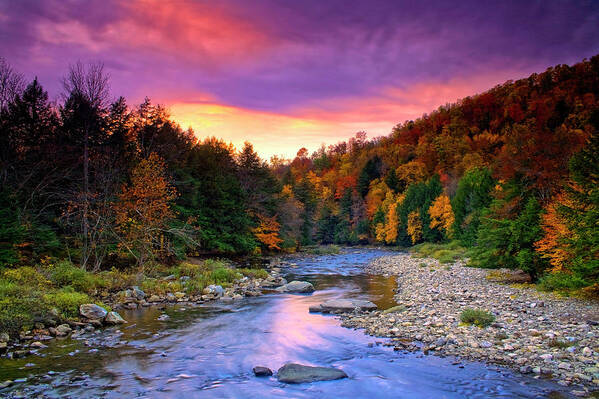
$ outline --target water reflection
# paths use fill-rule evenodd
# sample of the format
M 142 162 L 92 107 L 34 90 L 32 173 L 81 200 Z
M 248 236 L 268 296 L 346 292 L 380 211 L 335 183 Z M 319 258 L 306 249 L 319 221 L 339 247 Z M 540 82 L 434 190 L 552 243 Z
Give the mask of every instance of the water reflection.
M 16 362 L 0 361 L 0 379 L 31 376 L 27 385 L 11 388 L 10 392 L 23 391 L 28 397 L 43 393 L 44 397 L 171 398 L 335 398 L 339 397 L 452 398 L 528 398 L 545 397 L 555 386 L 548 383 L 515 375 L 507 370 L 489 368 L 477 363 L 469 363 L 460 368 L 452 364 L 452 360 L 416 354 L 397 354 L 385 346 L 371 345 L 375 340 L 359 331 L 341 328 L 336 317 L 309 313 L 308 308 L 329 299 L 341 297 L 352 297 L 372 300 L 382 308 L 393 306 L 394 280 L 364 275 L 362 266 L 371 259 L 385 253 L 377 250 L 365 250 L 358 253 L 348 252 L 338 256 L 327 256 L 304 260 L 283 269 L 289 278 L 308 279 L 315 284 L 317 291 L 310 295 L 273 294 L 228 304 L 219 303 L 203 306 L 179 305 L 162 310 L 155 308 L 126 312 L 123 316 L 130 322 L 126 328 L 112 329 L 108 339 L 104 341 L 105 334 L 88 337 L 89 347 L 82 341 L 66 340 L 53 343 L 45 352 L 46 358 L 32 358 Z M 250 369 L 258 364 L 275 370 L 288 361 L 343 368 L 348 374 L 350 379 L 312 384 L 290 385 L 280 384 L 273 378 L 255 378 Z M 164 322 L 156 320 L 165 311 L 171 318 Z M 36 362 L 35 368 L 22 369 L 24 362 Z M 98 344 L 107 344 L 95 351 Z M 49 370 L 57 373 L 46 376 Z

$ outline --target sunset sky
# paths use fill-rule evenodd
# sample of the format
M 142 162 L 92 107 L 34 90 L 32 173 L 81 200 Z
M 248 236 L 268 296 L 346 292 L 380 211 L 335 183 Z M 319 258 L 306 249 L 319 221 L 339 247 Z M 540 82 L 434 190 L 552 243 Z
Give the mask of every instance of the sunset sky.
M 559 63 L 571 64 L 599 53 L 599 1 L 425 1 L 249 0 L 197 1 L 189 0 L 67 1 L 0 0 L 0 55 L 31 81 L 36 74 L 53 99 L 60 95 L 60 80 L 70 63 L 102 61 L 110 75 L 112 96 L 124 95 L 133 106 L 147 97 L 168 107 L 173 118 L 184 127 L 192 126 L 199 138 L 215 135 L 237 145 L 250 140 L 263 157 L 278 154 L 292 156 L 302 145 L 313 151 L 322 143 L 332 144 L 363 130 L 371 137 L 387 134 L 396 123 L 419 116 L 444 104 Z

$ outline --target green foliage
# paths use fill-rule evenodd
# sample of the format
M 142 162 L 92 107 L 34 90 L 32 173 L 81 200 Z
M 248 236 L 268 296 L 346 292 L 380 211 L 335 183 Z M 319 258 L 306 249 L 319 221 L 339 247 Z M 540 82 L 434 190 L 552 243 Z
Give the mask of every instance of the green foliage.
M 427 182 L 412 184 L 407 188 L 403 202 L 398 207 L 398 214 L 400 225 L 398 236 L 400 245 L 408 246 L 412 244 L 411 240 L 407 232 L 406 227 L 408 224 L 408 215 L 414 211 L 418 211 L 422 226 L 422 241 L 435 242 L 442 240 L 442 235 L 438 230 L 430 228 L 430 217 L 428 210 L 435 199 L 442 193 L 443 189 L 437 174 Z
M 269 277 L 269 275 L 267 271 L 263 269 L 253 269 L 243 268 L 234 269 L 240 273 L 244 276 L 256 279 L 258 278 L 261 279 L 265 279 Z
M 480 217 L 485 208 L 490 205 L 492 200 L 491 191 L 495 184 L 490 172 L 488 169 L 481 169 L 475 168 L 465 173 L 461 180 L 460 179 L 456 193 L 451 202 L 455 218 L 453 229 L 456 238 L 462 241 L 465 246 L 474 246 L 477 233 L 480 223 Z
M 8 282 L 20 285 L 20 286 L 27 287 L 34 289 L 50 285 L 50 281 L 42 274 L 38 272 L 35 268 L 26 266 L 15 269 L 11 269 L 4 272 L 2 278 Z
M 435 243 L 424 243 L 416 245 L 411 248 L 411 252 L 417 257 L 428 258 L 428 257 L 437 259 L 441 264 L 449 263 L 453 263 L 458 260 L 466 258 L 466 248 L 462 247 L 460 241 L 454 240 L 447 243 L 443 243 L 439 244 Z
M 513 219 L 501 219 L 494 217 L 490 214 L 483 216 L 478 238 L 478 245 L 472 251 L 471 265 L 484 268 L 501 268 L 520 269 L 530 274 L 532 279 L 536 280 L 548 266 L 546 261 L 540 257 L 534 250 L 533 244 L 540 239 L 542 235 L 540 224 L 541 209 L 536 199 L 531 197 L 519 215 Z M 494 205 L 499 207 L 499 202 Z
M 61 290 L 52 293 L 44 294 L 43 299 L 46 306 L 51 309 L 56 308 L 64 318 L 74 318 L 78 316 L 79 312 L 79 306 L 88 303 L 93 302 L 87 294 L 74 291 L 71 287 L 66 287 Z
M 44 318 L 48 312 L 44 306 L 41 293 L 36 289 L 2 279 L 0 279 L 0 332 L 5 332 L 13 337 L 17 337 L 22 328 L 30 328 L 36 320 Z
M 90 292 L 95 288 L 97 279 L 93 274 L 75 266 L 69 261 L 64 260 L 57 263 L 52 266 L 49 271 L 51 281 L 58 287 L 65 287 L 69 286 L 78 291 L 85 292 Z
M 467 324 L 471 324 L 483 328 L 490 326 L 494 322 L 495 318 L 494 315 L 486 311 L 479 309 L 466 308 L 461 312 L 460 317 L 461 322 Z
M 559 272 L 557 273 L 551 273 L 544 276 L 539 280 L 538 287 L 544 291 L 555 291 L 567 294 L 574 292 L 589 285 L 589 282 L 574 274 L 570 273 Z
M 376 156 L 367 161 L 365 165 L 360 172 L 358 179 L 357 185 L 357 189 L 359 193 L 364 198 L 368 192 L 370 183 L 373 180 L 380 177 L 380 171 L 382 163 L 380 157 Z

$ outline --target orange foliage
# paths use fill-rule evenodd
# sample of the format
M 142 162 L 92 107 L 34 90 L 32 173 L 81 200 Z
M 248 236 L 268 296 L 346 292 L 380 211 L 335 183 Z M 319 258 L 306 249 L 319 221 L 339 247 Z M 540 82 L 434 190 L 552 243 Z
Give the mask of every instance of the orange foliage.
M 541 226 L 544 232 L 543 238 L 535 243 L 536 250 L 541 253 L 543 257 L 548 259 L 553 268 L 552 272 L 561 272 L 566 271 L 567 265 L 572 258 L 572 254 L 564 240 L 573 238 L 573 232 L 567 227 L 565 219 L 558 213 L 558 207 L 567 199 L 562 195 L 558 195 L 557 201 L 550 204 L 546 207 L 546 211 L 542 217 L 542 222 Z
M 143 159 L 131 172 L 131 184 L 123 186 L 121 194 L 114 206 L 117 230 L 121 235 L 121 245 L 128 249 L 137 259 L 139 264 L 154 253 L 154 249 L 160 244 L 160 250 L 164 245 L 163 234 L 167 221 L 175 216 L 168 205 L 177 197 L 175 189 L 168 182 L 165 175 L 165 163 L 157 154 L 152 153 L 147 159 Z
M 430 226 L 432 229 L 436 228 L 443 229 L 447 236 L 451 236 L 451 227 L 455 220 L 454 214 L 451 205 L 449 197 L 445 194 L 441 194 L 432 204 L 429 209 L 430 219 L 431 217 Z
M 262 215 L 258 215 L 259 221 L 259 226 L 252 229 L 253 234 L 258 240 L 260 242 L 267 247 L 272 250 L 280 250 L 279 244 L 283 241 L 279 236 L 280 226 L 279 222 L 277 222 L 276 217 L 267 217 Z
M 350 175 L 343 177 L 339 178 L 336 183 L 336 187 L 335 198 L 338 199 L 342 198 L 346 190 L 350 189 L 354 190 L 357 184 L 357 180 L 355 176 Z

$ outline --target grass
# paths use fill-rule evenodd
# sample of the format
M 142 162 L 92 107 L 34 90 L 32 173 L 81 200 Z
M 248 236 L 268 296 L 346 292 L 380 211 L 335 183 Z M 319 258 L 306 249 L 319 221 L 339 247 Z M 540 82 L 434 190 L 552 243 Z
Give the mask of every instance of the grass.
M 454 240 L 447 243 L 424 243 L 413 246 L 411 249 L 412 254 L 416 257 L 425 258 L 432 258 L 437 259 L 440 263 L 445 264 L 453 263 L 461 259 L 465 259 L 467 256 L 467 252 L 466 248 L 462 247 L 458 241 Z
M 463 310 L 460 316 L 460 320 L 465 324 L 475 325 L 479 327 L 484 328 L 489 326 L 493 323 L 495 319 L 494 315 L 489 312 L 479 309 L 468 308 Z
M 341 250 L 339 246 L 331 244 L 332 245 L 326 245 L 310 247 L 306 247 L 304 250 L 306 253 L 314 255 L 328 255 L 339 254 Z

